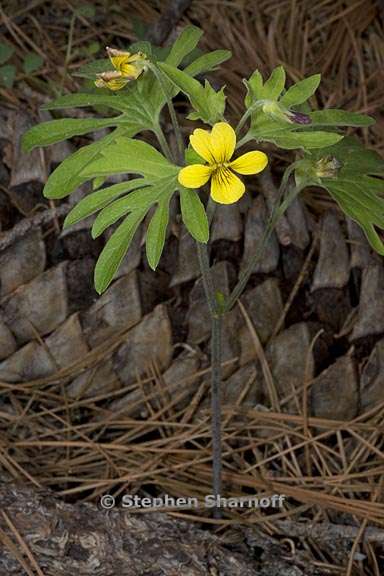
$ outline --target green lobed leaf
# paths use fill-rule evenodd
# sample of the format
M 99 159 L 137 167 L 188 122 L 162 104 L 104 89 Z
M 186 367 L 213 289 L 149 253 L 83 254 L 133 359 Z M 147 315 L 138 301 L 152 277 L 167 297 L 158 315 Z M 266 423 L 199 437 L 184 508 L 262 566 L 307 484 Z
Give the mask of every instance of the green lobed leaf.
M 107 148 L 100 150 L 102 157 L 89 164 L 82 172 L 82 176 L 88 179 L 98 176 L 109 175 L 119 173 L 127 173 L 140 174 L 147 177 L 175 177 L 180 168 L 172 164 L 158 151 L 149 144 L 140 140 L 119 136 Z
M 147 188 L 137 190 L 128 195 L 118 199 L 108 205 L 100 211 L 93 224 L 91 231 L 92 238 L 97 238 L 110 226 L 116 223 L 122 217 L 131 212 L 135 212 L 139 209 L 143 210 L 148 208 L 155 202 L 154 197 L 154 190 Z
M 94 274 L 95 289 L 100 294 L 104 292 L 112 281 L 114 276 L 118 269 L 130 245 L 140 223 L 145 215 L 146 211 L 136 211 L 129 214 L 123 222 L 110 237 L 100 255 L 96 264 Z
M 375 123 L 374 119 L 366 115 L 348 111 L 335 109 L 325 109 L 311 112 L 309 114 L 312 121 L 312 126 L 352 126 L 356 127 L 365 126 L 369 126 Z
M 372 223 L 384 229 L 384 211 L 383 213 L 384 203 L 383 198 L 380 198 L 374 191 L 370 190 L 368 182 L 365 187 L 359 182 L 353 181 L 348 181 L 339 178 L 334 180 L 330 179 L 323 179 L 322 183 L 326 185 L 328 189 L 340 199 L 344 200 L 346 205 L 353 207 L 356 213 L 360 213 L 361 216 L 366 215 Z M 384 182 L 381 188 L 382 194 L 384 191 Z
M 105 177 L 96 177 L 98 178 L 94 178 L 92 182 L 92 190 L 96 190 L 100 188 L 104 183 L 106 179 Z
M 307 100 L 314 94 L 320 84 L 321 76 L 320 74 L 315 74 L 298 82 L 289 88 L 279 101 L 288 108 L 304 103 Z
M 51 144 L 65 140 L 74 136 L 81 135 L 107 127 L 115 126 L 121 123 L 122 116 L 115 118 L 87 119 L 78 119 L 68 118 L 50 121 L 41 123 L 33 127 L 23 134 L 22 141 L 22 148 L 26 151 L 30 151 L 36 147 L 41 146 L 47 146 Z
M 343 139 L 343 135 L 332 132 L 319 131 L 297 132 L 287 131 L 280 134 L 277 133 L 273 135 L 264 135 L 262 140 L 271 142 L 280 147 L 286 149 L 295 149 L 299 148 L 306 149 L 321 148 L 335 144 Z
M 199 57 L 190 64 L 183 71 L 193 77 L 203 73 L 210 72 L 216 70 L 219 65 L 224 62 L 231 58 L 232 53 L 227 50 L 215 50 Z
M 245 104 L 248 108 L 256 101 L 263 99 L 263 79 L 261 74 L 257 69 L 251 76 L 248 80 L 244 79 L 244 83 L 247 88 L 247 94 L 245 98 Z
M 195 111 L 188 117 L 191 119 L 200 119 L 211 125 L 222 119 L 225 107 L 225 96 L 222 88 L 219 92 L 215 92 L 208 82 L 203 86 L 196 80 L 190 77 L 187 73 L 165 63 L 159 63 L 158 65 L 170 81 L 188 97 Z
M 109 94 L 76 94 L 62 96 L 45 106 L 46 109 L 58 109 L 70 107 L 74 107 L 106 105 L 124 112 L 124 129 L 128 136 L 132 136 L 144 129 L 151 129 L 157 121 L 161 110 L 165 103 L 165 99 L 157 85 L 151 83 L 151 79 L 148 77 L 133 86 L 129 92 L 117 95 Z M 85 148 L 83 153 L 81 149 L 72 157 L 68 158 L 51 174 L 44 191 L 45 197 L 56 198 L 64 197 L 70 193 L 78 186 L 89 178 L 85 175 L 79 177 L 82 162 L 86 165 L 99 155 L 102 144 L 95 143 Z M 202 57 L 188 67 L 191 74 L 200 73 L 228 58 L 229 52 L 219 50 Z M 106 64 L 110 67 L 109 60 L 105 60 Z M 92 69 L 92 78 L 95 73 Z M 109 174 L 103 172 L 103 176 Z
M 140 210 L 148 210 L 154 204 L 162 199 L 165 195 L 170 194 L 176 188 L 173 180 L 169 178 L 165 178 L 160 180 L 154 184 L 134 191 L 128 195 L 118 199 L 105 207 L 98 215 L 92 227 L 92 234 L 93 238 L 100 236 L 104 231 L 108 227 L 116 222 L 123 216 L 129 212 Z
M 277 100 L 280 96 L 284 88 L 285 84 L 286 77 L 285 70 L 283 66 L 277 66 L 272 72 L 270 76 L 263 86 L 262 91 L 262 99 L 271 100 Z
M 363 230 L 365 233 L 369 243 L 376 252 L 382 256 L 384 256 L 384 245 L 377 232 L 373 226 L 368 225 L 364 225 Z M 355 219 L 358 224 L 360 222 L 359 221 Z
M 156 210 L 149 224 L 146 235 L 146 253 L 149 266 L 154 270 L 156 270 L 158 264 L 165 244 L 166 234 L 169 218 L 169 204 L 171 196 L 168 194 L 165 198 L 160 201 Z
M 355 178 L 364 174 L 377 175 L 379 176 L 384 175 L 384 161 L 377 152 L 365 148 L 357 138 L 350 136 L 346 136 L 343 140 L 336 144 L 323 150 L 312 151 L 309 157 L 315 161 L 326 156 L 333 156 L 341 163 L 340 176 L 344 178 Z
M 144 178 L 138 178 L 136 179 L 115 184 L 87 195 L 68 213 L 63 224 L 63 230 L 74 224 L 84 219 L 107 206 L 110 202 L 118 197 L 122 194 L 129 192 L 138 188 L 142 188 L 151 184 L 151 181 Z
M 68 108 L 105 106 L 124 113 L 121 122 L 129 125 L 131 129 L 135 128 L 137 132 L 148 129 L 153 130 L 158 124 L 161 110 L 167 101 L 155 81 L 152 74 L 148 72 L 137 81 L 126 89 L 115 94 L 102 91 L 95 93 L 83 93 L 64 95 L 45 105 L 42 109 L 57 110 Z M 218 50 L 202 56 L 186 67 L 187 74 L 194 75 L 211 70 L 230 56 L 230 52 L 223 50 Z M 89 68 L 87 74 L 93 80 L 97 71 L 111 68 L 109 60 L 103 60 L 101 66 Z M 178 93 L 178 88 L 173 88 L 173 84 L 165 78 L 166 87 L 170 86 L 170 96 L 174 97 Z M 173 57 L 178 58 L 183 54 L 179 48 Z M 195 31 L 190 38 L 195 34 L 195 41 L 197 36 Z
M 203 53 L 203 52 L 197 45 L 189 54 L 184 57 L 179 67 L 185 70 L 186 67 L 197 59 L 204 54 Z M 166 57 L 165 58 L 157 59 L 161 61 L 166 61 Z
M 166 99 L 163 93 L 163 90 L 159 90 L 158 84 L 155 80 L 153 76 L 149 75 L 138 84 L 138 101 L 135 105 L 136 110 L 135 114 L 140 113 L 150 120 L 150 128 L 157 125 L 159 121 L 160 112 L 166 103 Z M 228 58 L 230 53 L 226 51 L 219 50 L 199 57 L 185 68 L 184 72 L 191 77 L 214 69 L 220 63 Z M 174 98 L 178 93 L 180 89 L 165 76 L 158 67 L 159 72 L 162 76 L 163 87 L 166 91 L 170 98 Z M 130 110 L 133 106 L 130 101 Z
M 201 29 L 195 26 L 191 25 L 185 28 L 181 33 L 172 46 L 170 51 L 165 61 L 169 64 L 174 66 L 178 66 L 182 61 L 197 45 L 203 33 Z
M 122 129 L 118 128 L 113 132 L 89 145 L 82 147 L 73 154 L 68 157 L 51 173 L 44 187 L 43 193 L 46 198 L 57 199 L 63 198 L 69 195 L 79 186 L 90 178 L 81 174 L 85 167 L 91 163 L 101 155 L 101 150 L 106 148 L 112 142 L 114 137 L 122 133 Z
M 183 59 L 194 50 L 202 34 L 200 29 L 192 25 L 186 27 L 181 33 L 168 52 L 166 56 L 165 61 L 176 67 L 180 65 Z M 170 99 L 177 94 L 173 91 L 173 84 L 165 77 L 161 78 L 162 86 L 161 90 L 153 76 L 147 75 L 146 79 L 147 83 L 145 87 L 145 91 L 149 96 L 149 101 L 152 109 L 158 111 L 156 114 L 152 114 L 152 117 L 158 120 L 160 110 L 165 105 L 166 101 L 163 91 L 169 94 Z M 156 73 L 157 65 L 152 65 L 152 72 Z M 160 61 L 163 59 L 159 58 L 156 60 Z M 142 86 L 146 84 L 142 83 Z M 145 100 L 148 102 L 148 98 Z
M 251 125 L 249 132 L 249 134 L 254 138 L 262 140 L 269 136 L 278 135 L 296 130 L 301 129 L 300 125 L 290 123 L 270 117 L 260 110 L 257 114 L 252 114 Z
M 366 235 L 371 245 L 379 254 L 384 255 L 384 245 L 377 232 L 375 226 L 384 230 L 384 180 L 374 176 L 384 176 L 384 161 L 376 152 L 366 149 L 356 138 L 346 137 L 336 145 L 307 153 L 305 157 L 296 167 L 300 177 L 318 186 L 325 188 L 338 204 L 343 212 L 358 223 Z M 332 168 L 329 174 L 327 166 Z
M 201 105 L 187 116 L 188 119 L 195 120 L 200 119 L 209 124 L 212 125 L 217 122 L 223 120 L 224 114 L 226 97 L 224 93 L 224 87 L 217 92 L 213 89 L 206 79 L 201 98 Z
M 377 208 L 382 207 L 384 198 L 383 194 L 384 188 L 384 179 L 373 177 L 361 173 L 359 179 L 354 176 L 340 173 L 338 181 L 341 181 L 351 187 L 355 188 L 355 191 L 359 190 L 359 197 L 363 199 L 367 196 L 370 198 L 374 197 L 378 202 Z M 384 214 L 380 210 L 376 217 L 383 217 L 382 221 L 384 226 Z
M 209 225 L 205 209 L 196 191 L 179 186 L 180 194 L 181 212 L 183 221 L 188 231 L 198 242 L 207 243 L 209 238 Z
M 105 106 L 124 112 L 130 111 L 130 101 L 129 96 L 125 96 L 100 93 L 82 93 L 80 92 L 61 96 L 50 102 L 42 106 L 41 109 L 46 110 L 58 110 L 70 108 Z
M 46 198 L 53 199 L 65 198 L 88 179 L 79 175 L 86 165 L 99 155 L 100 151 L 99 143 L 95 142 L 78 150 L 63 161 L 50 175 L 43 189 L 43 194 Z
M 243 80 L 247 88 L 247 94 L 245 98 L 245 105 L 249 107 L 258 101 L 263 100 L 278 100 L 281 94 L 284 89 L 286 77 L 285 71 L 283 66 L 277 66 L 272 72 L 270 76 L 264 84 L 262 74 L 257 69 L 248 80 Z
M 70 107 L 99 106 L 104 106 L 124 112 L 120 122 L 129 125 L 131 129 L 135 129 L 135 133 L 145 130 L 152 130 L 157 126 L 161 110 L 166 101 L 165 97 L 150 73 L 146 73 L 141 77 L 127 89 L 114 94 L 101 90 L 97 93 L 82 93 L 74 95 L 68 95 L 60 97 L 47 105 L 46 109 L 58 109 Z
M 384 211 L 384 202 L 382 198 L 379 200 L 380 204 L 380 214 L 376 214 L 375 209 L 377 199 L 370 201 L 366 198 L 362 202 L 358 194 L 343 181 L 327 181 L 322 184 L 336 201 L 339 205 L 345 214 L 349 216 L 358 223 L 365 233 L 368 240 L 375 251 L 381 255 L 384 255 L 384 245 L 376 231 L 374 225 L 378 226 L 383 229 L 384 227 L 383 217 Z

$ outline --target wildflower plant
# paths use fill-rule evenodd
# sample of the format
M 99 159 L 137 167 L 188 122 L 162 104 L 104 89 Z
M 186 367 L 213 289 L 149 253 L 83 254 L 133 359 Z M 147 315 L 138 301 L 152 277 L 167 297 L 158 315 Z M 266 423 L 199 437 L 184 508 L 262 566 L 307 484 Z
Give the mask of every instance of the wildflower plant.
M 202 31 L 189 25 L 169 49 L 157 48 L 146 42 L 133 43 L 126 51 L 107 48 L 108 59 L 92 62 L 78 73 L 88 80 L 88 87 L 77 93 L 62 96 L 43 107 L 54 113 L 63 109 L 83 107 L 109 111 L 104 117 L 86 118 L 58 118 L 35 126 L 23 136 L 24 149 L 30 150 L 105 128 L 109 129 L 105 136 L 81 148 L 64 160 L 49 176 L 43 192 L 48 199 L 62 199 L 86 182 L 92 182 L 92 190 L 71 209 L 64 222 L 65 229 L 95 213 L 91 234 L 95 239 L 111 226 L 116 226 L 97 260 L 94 277 L 96 292 L 103 293 L 112 281 L 142 221 L 148 216 L 145 240 L 148 263 L 155 271 L 163 252 L 170 215 L 170 201 L 178 195 L 182 221 L 195 241 L 211 318 L 213 480 L 214 494 L 221 494 L 220 400 L 222 319 L 239 298 L 279 219 L 300 191 L 309 186 L 319 186 L 327 190 L 343 211 L 361 226 L 373 248 L 384 255 L 384 246 L 377 229 L 384 229 L 384 183 L 379 177 L 384 175 L 384 161 L 357 140 L 345 135 L 342 129 L 349 127 L 367 127 L 374 122 L 369 116 L 337 109 L 314 110 L 310 105 L 320 82 L 320 75 L 316 74 L 287 87 L 285 71 L 282 66 L 276 67 L 266 81 L 257 70 L 245 82 L 244 112 L 236 126 L 231 126 L 226 117 L 225 89 L 216 90 L 208 80 L 199 80 L 230 58 L 228 50 L 218 50 L 194 57 Z M 231 294 L 226 298 L 212 280 L 208 249 L 210 223 L 217 203 L 228 205 L 238 201 L 244 194 L 250 178 L 264 169 L 270 161 L 261 149 L 266 142 L 279 149 L 296 151 L 296 160 L 287 166 L 281 183 L 279 197 L 256 251 Z M 189 100 L 191 111 L 187 118 L 197 123 L 186 143 L 172 101 L 181 94 Z M 162 116 L 169 115 L 172 125 L 172 143 L 163 132 Z M 108 184 L 108 177 L 117 174 L 124 174 L 126 179 L 116 184 Z M 152 132 L 158 142 L 156 147 L 144 140 L 147 131 Z M 210 196 L 205 205 L 201 189 L 209 183 Z M 246 152 L 240 150 L 245 143 L 251 149 Z

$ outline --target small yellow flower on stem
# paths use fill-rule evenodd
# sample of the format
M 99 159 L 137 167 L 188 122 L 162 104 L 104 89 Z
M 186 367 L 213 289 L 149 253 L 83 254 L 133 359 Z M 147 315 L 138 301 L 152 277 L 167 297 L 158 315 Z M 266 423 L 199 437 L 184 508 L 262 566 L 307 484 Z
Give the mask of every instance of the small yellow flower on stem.
M 211 195 L 214 201 L 223 204 L 232 204 L 239 200 L 245 192 L 245 185 L 234 172 L 245 175 L 256 174 L 260 172 L 266 167 L 268 160 L 266 154 L 260 151 L 252 151 L 244 154 L 232 161 L 231 160 L 236 144 L 236 134 L 232 127 L 226 122 L 219 122 L 214 125 L 211 131 L 196 128 L 190 138 L 191 146 L 208 164 L 195 164 L 187 166 L 181 169 L 178 176 L 179 181 L 185 188 L 198 188 L 206 184 L 211 178 Z
M 124 87 L 127 83 L 138 78 L 146 68 L 146 55 L 140 52 L 133 54 L 123 51 L 107 47 L 106 49 L 111 62 L 115 69 L 114 71 L 109 71 L 98 74 L 95 83 L 96 87 L 105 87 L 114 91 L 119 90 Z

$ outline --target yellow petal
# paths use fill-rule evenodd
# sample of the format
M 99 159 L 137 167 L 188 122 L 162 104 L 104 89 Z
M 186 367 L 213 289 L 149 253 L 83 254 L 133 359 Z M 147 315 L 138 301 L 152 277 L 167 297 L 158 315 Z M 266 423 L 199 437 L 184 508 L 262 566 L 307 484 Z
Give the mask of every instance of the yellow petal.
M 128 83 L 128 79 L 122 77 L 122 73 L 115 71 L 106 72 L 95 75 L 97 76 L 95 83 L 96 86 L 102 88 L 108 88 L 114 91 L 118 90 L 124 87 Z
M 214 125 L 211 132 L 211 151 L 217 163 L 228 162 L 231 158 L 235 149 L 236 143 L 236 134 L 232 127 L 227 122 L 219 122 Z
M 211 186 L 211 195 L 213 200 L 222 204 L 232 204 L 239 200 L 245 192 L 245 187 L 242 181 L 228 168 L 222 168 L 215 171 L 216 172 L 212 175 Z
M 112 64 L 116 70 L 122 72 L 122 67 L 129 61 L 131 54 L 128 52 L 123 51 L 107 47 L 106 49 Z
M 210 164 L 216 164 L 229 161 L 233 154 L 236 143 L 236 137 L 235 132 L 231 126 L 225 122 L 219 122 L 214 125 L 211 132 L 201 129 L 195 129 L 193 133 L 190 137 L 190 142 L 195 151 Z
M 122 76 L 129 78 L 130 80 L 138 78 L 142 72 L 142 68 L 140 68 L 132 64 L 126 63 L 121 65 L 121 69 L 120 69 Z
M 144 53 L 140 52 L 136 52 L 138 53 L 131 54 L 128 59 L 128 63 L 129 61 L 130 63 L 138 60 L 147 59 L 147 57 Z
M 268 158 L 266 154 L 260 151 L 252 151 L 244 154 L 232 162 L 230 163 L 230 167 L 237 172 L 244 175 L 255 174 L 260 172 L 267 166 L 268 162 Z
M 185 167 L 181 169 L 178 175 L 178 180 L 181 184 L 187 188 L 192 188 L 196 189 L 202 186 L 209 180 L 211 173 L 211 167 L 198 164 L 193 164 Z
M 211 150 L 211 135 L 209 131 L 201 129 L 195 129 L 190 137 L 190 141 L 191 145 L 196 152 L 205 160 L 211 164 L 215 163 L 215 160 Z

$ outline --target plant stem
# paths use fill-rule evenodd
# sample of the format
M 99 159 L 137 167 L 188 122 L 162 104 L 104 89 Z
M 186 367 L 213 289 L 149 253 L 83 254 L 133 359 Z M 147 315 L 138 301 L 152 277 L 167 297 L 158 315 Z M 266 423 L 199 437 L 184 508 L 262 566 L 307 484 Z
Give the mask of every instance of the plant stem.
M 152 64 L 151 63 L 150 68 L 155 75 L 159 83 L 161 89 L 166 99 L 167 104 L 172 124 L 173 129 L 175 134 L 177 146 L 177 161 L 181 164 L 183 164 L 184 145 L 179 123 L 177 119 L 176 113 L 173 104 L 172 99 L 169 95 L 167 91 L 162 73 L 156 65 Z
M 221 345 L 222 323 L 222 315 L 216 317 L 212 317 L 211 330 L 211 416 L 213 467 L 213 478 L 212 482 L 213 488 L 213 493 L 216 499 L 221 494 L 222 486 L 222 462 L 221 417 L 221 382 L 222 376 L 221 363 L 222 357 Z M 215 518 L 221 518 L 220 507 L 215 507 L 213 511 Z
M 251 115 L 254 110 L 252 108 L 248 108 L 241 118 L 236 128 L 236 134 L 240 134 L 239 133 L 250 115 Z
M 205 293 L 211 317 L 211 414 L 212 444 L 213 476 L 212 484 L 214 497 L 216 498 L 221 494 L 222 478 L 221 427 L 221 349 L 222 314 L 217 305 L 215 294 L 215 289 L 210 266 L 207 248 L 205 244 L 197 242 L 197 249 Z M 220 508 L 214 507 L 214 518 L 221 518 Z
M 212 483 L 215 500 L 221 495 L 222 485 L 222 457 L 221 404 L 222 355 L 221 342 L 223 317 L 233 306 L 243 291 L 253 271 L 255 265 L 261 257 L 279 218 L 281 217 L 304 186 L 291 186 L 284 199 L 280 201 L 287 190 L 289 176 L 293 169 L 293 164 L 284 175 L 279 192 L 279 199 L 274 207 L 260 242 L 254 255 L 245 271 L 241 274 L 237 284 L 223 306 L 217 302 L 215 288 L 209 261 L 208 251 L 206 244 L 196 242 L 198 257 L 202 276 L 202 280 L 211 318 L 211 414 L 213 477 Z M 214 518 L 221 518 L 221 507 L 214 507 Z M 212 219 L 213 215 L 214 205 L 211 201 L 208 208 Z
M 240 132 L 242 128 L 248 119 L 255 111 L 261 107 L 262 103 L 261 101 L 256 101 L 258 102 L 253 103 L 245 112 L 241 118 L 235 130 L 237 136 Z M 239 145 L 238 143 L 237 148 Z
M 245 270 L 241 273 L 240 273 L 238 282 L 225 303 L 225 312 L 229 311 L 233 306 L 241 295 L 256 265 L 263 255 L 264 251 L 273 232 L 277 220 L 272 214 L 254 254 Z
M 167 101 L 169 113 L 176 138 L 176 142 L 178 154 L 178 160 L 180 164 L 184 164 L 184 145 L 179 123 L 178 122 L 175 110 L 173 104 L 172 99 L 168 99 Z
M 153 128 L 163 153 L 172 163 L 173 160 L 171 151 L 160 124 L 159 124 Z
M 206 211 L 209 224 L 209 227 L 212 223 L 213 219 L 216 209 L 217 205 L 217 203 L 213 201 L 211 196 L 209 196 L 209 199 L 206 207 Z
M 211 271 L 209 263 L 209 259 L 208 254 L 207 245 L 200 242 L 196 242 L 198 256 L 204 289 L 210 313 L 212 317 L 217 316 L 217 304 L 215 296 L 215 290 Z

